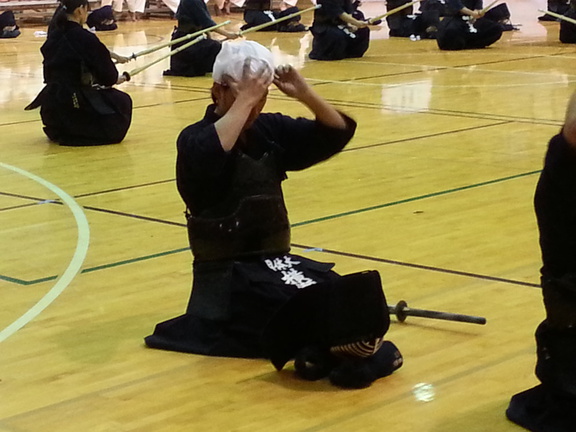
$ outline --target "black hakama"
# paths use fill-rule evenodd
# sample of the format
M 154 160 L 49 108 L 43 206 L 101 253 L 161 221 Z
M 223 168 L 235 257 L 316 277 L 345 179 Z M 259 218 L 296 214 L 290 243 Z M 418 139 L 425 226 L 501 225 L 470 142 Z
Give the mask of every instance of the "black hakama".
M 294 6 L 281 11 L 274 11 L 270 10 L 271 4 L 270 0 L 248 0 L 245 5 L 244 16 L 245 23 L 240 30 L 246 30 L 264 24 L 270 24 L 258 31 L 298 32 L 305 31 L 306 27 L 300 23 L 302 17 L 298 16 L 273 24 L 274 21 L 281 19 L 289 15 L 299 12 L 298 8 Z
M 563 43 L 568 43 L 572 44 L 576 43 L 576 25 L 572 23 L 562 20 L 560 23 L 559 40 Z M 572 7 L 563 15 L 576 20 L 576 9 Z
M 154 348 L 217 356 L 251 358 L 267 358 L 262 346 L 262 337 L 265 326 L 280 308 L 301 289 L 305 289 L 309 286 L 328 282 L 332 279 L 338 277 L 331 269 L 333 264 L 319 263 L 296 255 L 286 254 L 246 260 L 224 261 L 194 264 L 194 284 L 189 304 L 185 314 L 158 324 L 153 334 L 145 339 L 147 346 Z M 291 274 L 295 278 L 287 283 L 284 279 Z
M 221 42 L 208 37 L 200 41 L 193 45 L 170 57 L 170 69 L 165 71 L 163 75 L 192 77 L 195 76 L 203 76 L 212 72 L 215 60 L 222 47 Z M 175 29 L 172 35 L 172 40 L 182 37 L 189 33 L 179 31 L 179 29 Z M 192 39 L 174 44 L 171 48 L 174 50 L 191 41 Z
M 541 382 L 538 386 L 515 395 L 512 399 L 506 413 L 510 420 L 533 432 L 565 432 L 573 430 L 576 423 L 576 320 L 576 152 L 561 133 L 550 139 L 543 169 L 536 188 L 534 203 L 540 235 L 539 239 L 542 255 L 541 282 L 546 318 L 538 327 L 535 334 L 537 351 L 536 375 Z
M 245 23 L 240 30 L 244 30 L 264 24 L 271 23 L 279 18 L 279 13 L 271 10 L 271 0 L 247 0 L 244 5 L 244 9 L 243 18 Z M 259 31 L 277 31 L 278 29 L 276 24 L 272 24 Z
M 10 10 L 7 10 L 0 14 L 0 38 L 14 38 L 18 37 L 21 33 L 15 19 L 14 13 Z
M 163 75 L 184 76 L 188 77 L 197 76 L 202 76 L 212 72 L 213 67 L 216 57 L 221 49 L 221 42 L 210 38 L 208 34 L 206 39 L 201 40 L 170 57 L 170 69 L 165 71 Z M 172 34 L 172 41 L 185 36 L 216 25 L 212 19 L 205 3 L 203 0 L 182 0 L 179 5 L 176 15 L 178 22 L 178 26 Z M 190 39 L 170 46 L 173 52 L 194 39 Z
M 97 31 L 111 31 L 117 29 L 117 25 L 114 18 L 113 10 L 111 5 L 108 5 L 91 11 L 87 18 L 87 24 L 89 28 L 93 28 Z
M 503 30 L 501 24 L 486 18 L 481 18 L 474 20 L 469 19 L 469 17 L 461 15 L 459 11 L 464 7 L 474 10 L 478 10 L 482 9 L 482 0 L 447 0 L 447 16 L 440 22 L 436 36 L 438 47 L 442 50 L 452 50 L 475 49 L 484 48 L 493 44 L 501 38 Z
M 129 95 L 111 87 L 117 82 L 118 72 L 110 57 L 110 51 L 92 34 L 73 21 L 66 21 L 63 28 L 53 27 L 41 49 L 44 59 L 44 77 L 46 85 L 39 95 L 26 109 L 41 107 L 40 111 L 46 135 L 52 140 L 62 145 L 75 146 L 83 146 L 119 143 L 123 140 L 130 126 L 132 113 L 132 101 Z
M 473 23 L 466 21 L 461 17 L 457 16 L 455 17 L 446 17 L 440 22 L 436 36 L 438 47 L 442 50 L 480 49 L 491 45 L 500 39 L 502 34 L 502 29 L 498 23 L 482 18 L 477 20 Z
M 333 265 L 290 254 L 290 229 L 281 189 L 287 171 L 304 169 L 324 160 L 341 151 L 354 134 L 356 122 L 346 117 L 347 128 L 342 130 L 328 127 L 318 122 L 301 118 L 294 119 L 278 114 L 261 114 L 246 133 L 246 141 L 227 153 L 222 149 L 214 124 L 219 118 L 210 105 L 203 120 L 184 129 L 178 139 L 177 178 L 178 189 L 189 211 L 188 232 L 194 257 L 192 294 L 185 314 L 157 325 L 153 334 L 144 339 L 149 347 L 208 355 L 251 358 L 266 357 L 262 343 L 262 334 L 267 323 L 294 294 L 313 285 L 328 283 L 339 276 L 331 270 Z
M 370 35 L 370 31 L 368 27 L 362 28 L 352 32 L 345 22 L 338 17 L 343 13 L 349 13 L 351 16 L 354 12 L 354 6 L 350 0 L 321 0 L 317 3 L 323 6 L 319 9 L 315 10 L 314 15 L 314 22 L 310 29 L 313 35 L 312 51 L 308 54 L 311 59 L 320 60 L 339 60 L 347 58 L 357 58 L 362 57 L 369 47 Z

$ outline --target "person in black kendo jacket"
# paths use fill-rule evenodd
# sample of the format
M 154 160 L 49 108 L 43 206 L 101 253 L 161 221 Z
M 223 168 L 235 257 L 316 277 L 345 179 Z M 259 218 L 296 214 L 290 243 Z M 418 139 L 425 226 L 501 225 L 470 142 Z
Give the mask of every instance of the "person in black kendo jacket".
M 363 14 L 357 12 L 357 3 L 350 0 L 319 0 L 318 4 L 322 7 L 314 11 L 314 19 L 310 30 L 313 36 L 312 49 L 309 55 L 309 59 L 322 60 L 339 60 L 347 58 L 357 58 L 362 57 L 369 47 L 370 37 L 370 21 L 365 19 Z
M 573 94 L 568 105 L 564 124 L 560 132 L 549 141 L 543 168 L 536 188 L 534 203 L 539 232 L 539 240 L 543 264 L 541 268 L 541 284 L 546 317 L 536 330 L 537 363 L 535 373 L 541 383 L 537 386 L 513 396 L 506 413 L 510 420 L 533 432 L 570 432 L 576 429 L 576 339 L 576 94 Z
M 111 31 L 116 30 L 118 26 L 114 17 L 113 9 L 111 5 L 107 5 L 100 8 L 91 11 L 87 18 L 86 23 L 88 27 L 97 31 Z
M 47 38 L 40 50 L 43 56 L 43 70 L 45 86 L 38 96 L 24 109 L 29 110 L 40 107 L 40 113 L 44 126 L 44 132 L 50 140 L 66 146 L 84 146 L 120 143 L 127 134 L 132 118 L 132 98 L 128 95 L 112 86 L 126 82 L 126 77 L 119 74 L 112 58 L 121 63 L 126 63 L 130 59 L 111 52 L 96 35 L 83 28 L 88 16 L 88 0 L 61 0 L 61 4 L 57 9 L 49 25 Z
M 501 38 L 503 30 L 500 24 L 489 19 L 484 18 L 484 13 L 482 4 L 482 0 L 446 0 L 445 18 L 440 21 L 436 35 L 437 46 L 442 50 L 456 50 L 484 48 L 490 46 Z
M 567 21 L 563 20 L 560 22 L 559 39 L 562 43 L 568 43 L 572 44 L 576 43 L 576 25 Z M 563 15 L 569 18 L 576 19 L 576 0 L 571 0 L 570 3 L 569 8 Z
M 244 9 L 243 16 L 245 23 L 240 30 L 246 30 L 260 25 L 274 22 L 278 19 L 286 17 L 299 11 L 298 7 L 289 5 L 283 2 L 281 4 L 280 10 L 272 10 L 272 0 L 247 0 L 244 4 Z M 307 31 L 306 27 L 301 22 L 301 16 L 299 15 L 275 24 L 271 24 L 258 31 L 298 32 Z
M 389 36 L 394 37 L 416 37 L 422 39 L 434 39 L 440 22 L 440 9 L 431 5 L 427 1 L 420 4 L 419 13 L 415 14 L 413 6 L 407 7 L 397 12 L 386 17 L 387 24 L 389 29 Z M 386 3 L 387 12 L 405 4 L 412 0 L 391 0 Z
M 209 31 L 204 39 L 170 56 L 170 69 L 164 71 L 163 75 L 188 77 L 205 75 L 212 72 L 215 59 L 221 48 L 221 41 L 212 38 Z M 206 5 L 203 0 L 181 0 L 176 13 L 178 23 L 171 36 L 171 40 L 179 39 L 185 36 L 216 25 L 212 19 Z M 213 31 L 229 39 L 235 39 L 239 37 L 238 33 L 230 32 L 221 27 Z M 175 51 L 193 40 L 189 39 L 171 45 L 171 51 Z
M 563 15 L 568 11 L 569 7 L 570 0 L 547 0 L 547 11 L 553 12 L 557 14 Z M 538 21 L 560 21 L 557 18 L 547 14 L 542 14 L 544 15 L 538 17 Z
M 18 37 L 21 33 L 15 19 L 14 13 L 10 10 L 7 10 L 0 14 L 0 38 L 14 38 Z
M 329 375 L 334 384 L 344 387 L 366 387 L 376 379 L 390 374 L 402 364 L 402 357 L 394 345 L 383 339 L 390 321 L 378 272 L 366 272 L 343 276 L 332 271 L 333 264 L 319 262 L 290 253 L 290 225 L 281 187 L 288 171 L 306 169 L 339 153 L 355 134 L 356 122 L 322 99 L 292 66 L 274 67 L 270 51 L 255 42 L 241 40 L 224 43 L 214 65 L 212 94 L 213 104 L 209 106 L 203 119 L 183 130 L 177 140 L 177 187 L 187 207 L 188 235 L 194 257 L 192 294 L 185 314 L 158 324 L 153 333 L 144 340 L 149 347 L 206 355 L 248 358 L 269 358 L 278 370 L 290 359 L 297 359 L 297 372 L 305 379 L 319 379 Z M 266 101 L 269 85 L 273 82 L 284 93 L 300 102 L 314 114 L 315 119 L 293 118 L 277 113 L 261 113 Z

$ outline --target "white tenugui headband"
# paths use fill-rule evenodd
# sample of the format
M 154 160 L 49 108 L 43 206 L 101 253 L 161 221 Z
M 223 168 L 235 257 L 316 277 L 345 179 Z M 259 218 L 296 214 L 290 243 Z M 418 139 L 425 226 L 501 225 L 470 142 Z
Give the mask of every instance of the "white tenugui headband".
M 245 40 L 227 41 L 222 44 L 222 48 L 220 52 L 217 56 L 213 68 L 213 80 L 218 83 L 223 83 L 225 76 L 237 81 L 242 78 L 245 62 L 249 59 L 250 68 L 251 72 L 255 73 L 265 69 L 269 75 L 269 83 L 272 83 L 274 76 L 274 65 L 272 53 L 266 48 L 257 42 Z

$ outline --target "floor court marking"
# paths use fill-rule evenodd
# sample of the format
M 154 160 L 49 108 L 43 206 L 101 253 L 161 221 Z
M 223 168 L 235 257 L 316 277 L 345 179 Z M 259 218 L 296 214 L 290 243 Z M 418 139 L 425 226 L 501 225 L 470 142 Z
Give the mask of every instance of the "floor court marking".
M 357 209 L 317 218 L 291 224 L 292 228 L 316 223 L 335 219 L 351 215 L 355 215 L 366 212 L 380 209 L 396 205 L 440 196 L 494 184 L 510 180 L 512 180 L 539 174 L 542 170 L 535 170 L 537 171 L 532 171 L 478 183 L 454 188 L 438 192 L 434 192 L 427 194 L 412 197 L 387 203 Z
M 416 87 L 417 86 L 430 83 L 428 82 L 430 81 L 421 79 L 418 81 L 408 81 L 396 83 L 373 83 L 361 82 L 357 79 L 353 80 L 337 80 L 315 79 L 308 79 L 308 81 L 325 84 L 348 85 L 384 88 L 406 88 L 412 86 Z M 562 84 L 563 85 L 573 83 L 576 79 L 570 79 L 566 80 L 549 81 L 538 83 L 530 82 L 511 84 L 512 83 L 494 84 L 456 84 L 452 85 L 444 84 L 434 84 L 434 88 L 495 88 L 502 87 L 506 88 L 515 87 L 524 87 L 545 86 Z M 380 79 L 389 78 L 392 76 L 386 76 L 382 77 L 370 77 L 364 79 Z M 481 72 L 486 73 L 486 71 Z
M 30 179 L 40 184 L 58 195 L 71 211 L 75 219 L 78 231 L 78 235 L 76 249 L 72 258 L 68 266 L 62 275 L 44 297 L 41 299 L 24 314 L 6 328 L 0 331 L 0 343 L 7 339 L 35 318 L 55 300 L 68 286 L 80 271 L 88 250 L 90 238 L 90 231 L 87 219 L 82 209 L 73 198 L 57 186 L 40 177 L 19 168 L 0 162 L 0 167 L 13 171 Z
M 413 197 L 401 200 L 349 211 L 291 224 L 292 228 L 339 218 L 406 203 L 462 191 L 470 189 L 539 174 L 542 170 L 536 170 L 506 177 L 451 189 Z M 167 251 L 161 252 L 150 255 L 127 259 L 118 262 L 105 264 L 97 267 L 84 269 L 81 273 L 87 273 L 146 260 L 183 252 L 190 249 L 188 247 Z M 400 262 L 391 260 L 384 260 L 383 262 L 411 267 L 422 268 L 432 270 L 483 278 L 491 278 L 491 276 L 481 275 L 450 270 L 433 267 L 428 267 L 417 264 Z M 0 280 L 4 280 L 22 285 L 31 285 L 57 278 L 54 276 L 50 276 L 35 280 L 24 280 L 7 276 L 0 275 Z M 149 218 L 144 218 L 126 213 L 116 212 L 112 213 L 124 216 L 140 218 L 156 222 L 166 222 L 159 219 Z M 501 281 L 522 285 L 535 286 L 534 284 L 526 283 L 505 279 L 496 278 Z M 379 258 L 358 255 L 359 258 L 379 261 Z M 185 224 L 181 224 L 170 221 L 169 224 L 185 227 Z M 332 253 L 345 255 L 345 252 L 336 251 L 332 251 Z M 85 208 L 100 211 L 97 208 L 85 207 Z M 304 247 L 294 244 L 293 246 L 300 247 Z M 305 249 L 312 247 L 308 246 Z
M 477 273 L 450 269 L 427 265 L 406 262 L 384 258 L 375 257 L 361 254 L 340 251 L 297 244 L 292 243 L 291 246 L 304 249 L 304 252 L 309 251 L 317 251 L 329 254 L 353 258 L 357 258 L 363 260 L 389 264 L 423 270 L 450 274 L 460 276 L 505 283 L 536 288 L 540 288 L 540 284 L 499 277 Z

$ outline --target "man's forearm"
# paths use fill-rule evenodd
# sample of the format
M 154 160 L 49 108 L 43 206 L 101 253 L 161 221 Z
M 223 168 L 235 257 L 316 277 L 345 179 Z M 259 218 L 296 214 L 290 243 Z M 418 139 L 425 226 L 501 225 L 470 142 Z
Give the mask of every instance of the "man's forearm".
M 339 17 L 340 19 L 348 24 L 349 24 L 353 25 L 357 27 L 361 27 L 367 23 L 358 20 L 354 18 L 354 17 L 347 13 L 342 13 Z
M 237 99 L 226 114 L 215 123 L 214 125 L 222 147 L 227 152 L 231 151 L 239 137 L 251 111 L 253 106 L 249 104 L 245 103 L 241 100 Z

